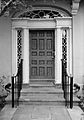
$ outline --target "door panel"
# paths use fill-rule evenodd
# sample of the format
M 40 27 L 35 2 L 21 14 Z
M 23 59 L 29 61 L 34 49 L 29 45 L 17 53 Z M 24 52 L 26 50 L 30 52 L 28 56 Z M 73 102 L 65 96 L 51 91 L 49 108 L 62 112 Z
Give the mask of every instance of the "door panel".
M 54 76 L 55 70 L 54 70 L 55 68 L 54 59 L 52 59 L 55 51 L 53 50 L 55 50 L 54 45 L 55 44 L 54 41 L 54 31 L 52 30 L 36 30 L 38 31 L 34 30 L 31 30 L 30 33 L 30 50 L 29 48 L 30 52 L 30 79 L 54 79 L 55 74 Z

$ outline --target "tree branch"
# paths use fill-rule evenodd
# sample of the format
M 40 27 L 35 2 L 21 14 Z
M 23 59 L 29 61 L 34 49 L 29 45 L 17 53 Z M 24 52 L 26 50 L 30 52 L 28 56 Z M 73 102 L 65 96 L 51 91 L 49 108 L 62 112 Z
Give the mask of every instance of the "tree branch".
M 17 0 L 9 0 L 4 7 L 0 14 L 0 18 L 12 4 L 12 3 L 16 1 Z

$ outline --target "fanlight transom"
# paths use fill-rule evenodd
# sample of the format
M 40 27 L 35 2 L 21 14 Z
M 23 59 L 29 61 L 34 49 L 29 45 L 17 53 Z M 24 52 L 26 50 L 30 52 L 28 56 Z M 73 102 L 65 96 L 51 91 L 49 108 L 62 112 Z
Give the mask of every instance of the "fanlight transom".
M 28 11 L 20 15 L 19 18 L 21 18 L 26 17 L 31 19 L 38 18 L 49 18 L 62 17 L 65 15 L 57 11 L 47 10 L 35 10 L 33 11 Z

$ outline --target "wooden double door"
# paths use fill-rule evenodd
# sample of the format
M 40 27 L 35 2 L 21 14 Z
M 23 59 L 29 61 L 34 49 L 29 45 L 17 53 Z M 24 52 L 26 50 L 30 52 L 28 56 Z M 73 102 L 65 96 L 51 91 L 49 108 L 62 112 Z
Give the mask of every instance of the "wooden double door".
M 55 46 L 54 31 L 52 30 L 30 30 L 29 35 L 30 35 L 29 48 L 29 59 L 30 69 L 29 73 L 30 77 L 30 81 L 31 79 L 35 79 L 40 80 L 40 79 L 44 80 L 49 79 L 51 80 L 55 78 Z

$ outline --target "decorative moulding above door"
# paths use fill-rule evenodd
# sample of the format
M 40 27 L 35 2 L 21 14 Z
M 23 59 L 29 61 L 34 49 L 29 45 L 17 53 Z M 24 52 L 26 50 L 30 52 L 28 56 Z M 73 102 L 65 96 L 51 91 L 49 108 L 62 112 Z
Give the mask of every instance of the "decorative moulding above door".
M 72 7 L 71 5 L 72 9 L 72 15 L 76 15 L 78 11 L 80 2 L 82 0 L 73 0 L 72 3 Z

